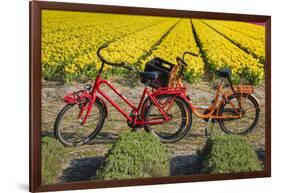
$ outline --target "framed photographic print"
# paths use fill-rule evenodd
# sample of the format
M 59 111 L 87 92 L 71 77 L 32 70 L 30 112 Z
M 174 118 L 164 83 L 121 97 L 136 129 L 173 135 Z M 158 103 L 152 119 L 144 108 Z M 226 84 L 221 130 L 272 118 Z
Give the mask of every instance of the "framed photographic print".
M 146 8 L 67 3 L 31 1 L 30 6 L 30 192 L 141 185 L 264 177 L 271 177 L 271 16 L 222 13 Z

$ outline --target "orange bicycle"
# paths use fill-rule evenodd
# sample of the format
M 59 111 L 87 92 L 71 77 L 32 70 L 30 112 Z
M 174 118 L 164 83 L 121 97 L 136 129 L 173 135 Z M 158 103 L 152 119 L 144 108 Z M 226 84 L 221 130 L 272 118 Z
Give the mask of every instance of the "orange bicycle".
M 217 76 L 221 77 L 221 81 L 217 87 L 217 91 L 211 104 L 207 106 L 197 106 L 192 103 L 188 93 L 186 95 L 186 99 L 187 105 L 191 108 L 193 113 L 198 117 L 203 119 L 208 122 L 208 126 L 206 132 L 212 122 L 211 130 L 215 122 L 218 122 L 221 128 L 224 132 L 228 134 L 232 134 L 245 135 L 251 132 L 256 126 L 258 122 L 260 113 L 260 104 L 258 100 L 254 95 L 254 89 L 252 85 L 233 85 L 230 78 L 231 76 L 231 70 L 227 68 L 215 72 Z M 179 65 L 179 70 L 178 77 L 176 77 L 173 86 L 178 87 L 183 87 L 181 78 L 183 74 L 183 70 L 187 65 L 184 59 L 185 55 L 188 54 L 195 56 L 199 56 L 189 52 L 185 52 L 182 58 L 178 57 L 176 59 Z M 225 90 L 223 88 L 225 78 L 229 84 L 229 88 Z

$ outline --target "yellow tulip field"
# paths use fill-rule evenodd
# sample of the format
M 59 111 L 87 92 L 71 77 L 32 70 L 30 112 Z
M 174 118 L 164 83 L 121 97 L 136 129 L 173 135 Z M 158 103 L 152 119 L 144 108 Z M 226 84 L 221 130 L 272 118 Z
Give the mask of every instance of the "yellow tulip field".
M 238 81 L 242 79 L 254 84 L 260 84 L 264 79 L 265 43 L 265 26 L 242 22 L 192 19 L 188 18 L 157 17 L 147 16 L 112 14 L 60 11 L 42 10 L 42 77 L 47 80 L 62 81 L 66 82 L 90 80 L 94 79 L 101 64 L 96 54 L 97 49 L 106 42 L 109 46 L 101 52 L 105 59 L 112 62 L 125 62 L 139 69 L 144 69 L 145 63 L 156 56 L 175 64 L 177 55 L 181 57 L 184 51 L 188 51 L 199 54 L 199 57 L 189 56 L 184 59 L 188 65 L 184 73 L 185 77 L 191 82 L 200 80 L 206 72 L 211 73 L 215 70 L 227 67 L 232 68 L 233 78 Z M 106 66 L 106 75 L 127 73 L 126 70 L 110 66 Z

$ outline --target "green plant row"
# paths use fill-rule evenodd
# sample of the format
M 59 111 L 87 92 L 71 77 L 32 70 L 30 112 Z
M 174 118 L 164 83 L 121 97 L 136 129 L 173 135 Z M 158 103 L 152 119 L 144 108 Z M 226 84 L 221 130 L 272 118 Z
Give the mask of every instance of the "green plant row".
M 169 161 L 169 153 L 166 147 L 161 143 L 159 139 L 153 136 L 149 133 L 141 132 L 129 132 L 121 135 L 108 153 L 105 157 L 105 161 L 101 168 L 97 172 L 96 179 L 101 180 L 126 179 L 137 178 L 141 178 L 161 176 L 168 176 L 170 172 Z
M 252 146 L 247 142 L 245 138 L 239 136 L 233 135 L 218 135 L 208 139 L 205 146 L 202 151 L 199 152 L 199 156 L 201 160 L 201 173 L 221 173 L 242 172 L 258 171 L 262 170 L 262 168 L 259 159 L 258 161 L 257 155 Z

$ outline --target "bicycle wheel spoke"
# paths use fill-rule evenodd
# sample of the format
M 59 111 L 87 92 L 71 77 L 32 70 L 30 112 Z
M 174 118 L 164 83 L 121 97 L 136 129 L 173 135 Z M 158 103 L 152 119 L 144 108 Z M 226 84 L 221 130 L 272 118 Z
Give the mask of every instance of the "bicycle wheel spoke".
M 256 122 L 257 110 L 255 104 L 252 99 L 248 98 L 248 96 L 244 95 L 242 95 L 238 97 L 241 105 L 241 109 L 237 107 L 237 112 L 238 116 L 240 113 L 241 117 L 242 118 L 232 119 L 224 119 L 220 120 L 220 124 L 223 129 L 228 132 L 235 134 L 242 134 L 246 133 L 253 127 Z M 223 106 L 221 111 L 222 115 L 234 115 L 236 114 L 232 110 L 234 105 L 235 107 L 237 103 L 235 103 L 236 97 L 232 97 L 234 98 L 231 98 L 229 103 L 224 106 Z
M 247 112 L 253 109 L 255 109 L 255 107 L 253 106 L 251 106 L 245 109 L 245 108 L 242 109 L 246 112 Z
M 174 118 L 171 120 L 188 120 L 188 118 Z
M 173 96 L 162 96 L 157 99 L 160 104 L 165 104 L 161 107 L 165 106 L 165 108 L 163 109 L 169 118 L 169 121 L 164 122 L 160 124 L 147 124 L 146 129 L 153 133 L 153 134 L 157 136 L 162 140 L 172 142 L 177 140 L 184 136 L 185 134 L 189 129 L 187 125 L 190 121 L 187 115 L 187 113 L 191 113 L 188 111 L 186 111 L 184 102 L 180 101 L 180 100 Z M 153 120 L 156 121 L 156 119 L 161 120 L 165 120 L 164 116 L 160 113 L 158 108 L 153 104 L 151 104 L 148 108 L 148 109 L 145 116 L 148 122 Z
M 91 112 L 87 116 L 86 122 L 84 124 L 80 124 L 84 121 L 87 111 L 84 111 L 81 115 L 81 110 L 78 105 L 71 105 L 65 106 L 66 110 L 60 119 L 61 119 L 57 129 L 59 133 L 59 137 L 62 142 L 67 145 L 72 146 L 81 142 L 88 139 L 98 126 L 104 117 L 101 116 L 101 110 L 100 106 L 95 103 L 92 107 Z M 78 119 L 78 116 L 80 116 L 80 119 Z

